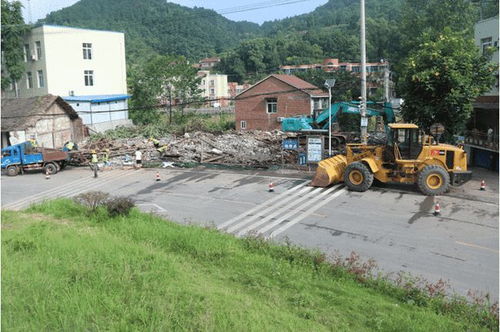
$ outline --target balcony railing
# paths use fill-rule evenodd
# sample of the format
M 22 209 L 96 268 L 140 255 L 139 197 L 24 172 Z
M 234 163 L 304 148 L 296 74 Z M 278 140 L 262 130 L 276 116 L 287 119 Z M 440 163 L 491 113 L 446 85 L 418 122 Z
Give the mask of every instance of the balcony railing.
M 499 135 L 489 135 L 485 132 L 473 131 L 469 131 L 465 133 L 465 144 L 467 144 L 485 148 L 497 151 L 499 150 Z

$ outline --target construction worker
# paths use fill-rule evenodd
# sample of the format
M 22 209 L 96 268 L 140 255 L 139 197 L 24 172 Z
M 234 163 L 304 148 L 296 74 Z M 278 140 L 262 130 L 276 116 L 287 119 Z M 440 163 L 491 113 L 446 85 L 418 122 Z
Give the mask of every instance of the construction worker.
M 71 151 L 77 148 L 76 147 L 76 146 L 74 142 L 70 141 L 69 141 L 65 143 L 64 148 L 63 150 L 66 151 Z
M 154 147 L 158 149 L 160 146 L 160 141 L 152 137 L 151 138 L 150 136 L 149 141 L 153 143 Z
M 109 150 L 107 147 L 104 151 L 102 159 L 105 166 L 109 166 Z
M 32 136 L 29 140 L 30 143 L 33 148 L 36 148 L 38 146 L 35 138 Z
M 91 162 L 91 166 L 93 169 L 94 173 L 94 177 L 97 178 L 98 176 L 98 172 L 97 174 L 98 168 L 98 156 L 95 149 L 90 152 L 92 153 Z

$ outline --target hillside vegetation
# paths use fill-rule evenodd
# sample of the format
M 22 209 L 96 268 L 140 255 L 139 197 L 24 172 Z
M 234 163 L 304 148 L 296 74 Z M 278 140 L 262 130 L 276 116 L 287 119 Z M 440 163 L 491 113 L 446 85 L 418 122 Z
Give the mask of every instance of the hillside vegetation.
M 495 328 L 496 321 L 486 314 L 480 315 L 465 306 L 443 306 L 414 292 L 399 290 L 384 283 L 361 282 L 343 269 L 325 262 L 323 255 L 290 246 L 279 246 L 255 239 L 239 239 L 208 229 L 171 223 L 157 217 L 133 210 L 128 216 L 110 217 L 102 208 L 91 214 L 83 207 L 68 200 L 58 200 L 34 207 L 25 212 L 2 211 L 2 328 L 11 331 L 137 330 L 160 331 L 285 331 L 481 331 Z
M 237 45 L 240 40 L 252 36 L 258 29 L 258 24 L 247 22 L 234 22 L 218 14 L 214 11 L 201 8 L 189 8 L 162 0 L 81 0 L 71 6 L 51 13 L 41 22 L 45 23 L 126 32 L 126 47 L 128 60 L 134 63 L 139 62 L 153 54 L 170 54 L 183 55 L 190 59 L 198 59 L 218 53 L 226 49 Z

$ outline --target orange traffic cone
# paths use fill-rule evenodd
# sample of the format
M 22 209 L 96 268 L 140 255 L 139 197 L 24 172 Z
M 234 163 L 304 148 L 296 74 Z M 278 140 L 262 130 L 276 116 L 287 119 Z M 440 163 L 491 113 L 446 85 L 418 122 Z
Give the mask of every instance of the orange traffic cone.
M 49 170 L 46 170 L 45 175 L 45 179 L 48 180 L 50 179 L 50 174 Z
M 155 179 L 156 181 L 160 181 L 161 179 L 160 180 L 160 175 L 158 171 L 156 173 Z
M 480 189 L 481 191 L 485 191 L 486 190 L 485 181 L 483 180 L 481 180 Z
M 271 183 L 269 183 L 268 188 L 268 192 L 274 192 L 274 185 L 271 181 Z
M 441 211 L 440 210 L 440 206 L 439 202 L 436 202 L 434 209 L 434 211 L 433 215 L 435 216 L 439 216 Z

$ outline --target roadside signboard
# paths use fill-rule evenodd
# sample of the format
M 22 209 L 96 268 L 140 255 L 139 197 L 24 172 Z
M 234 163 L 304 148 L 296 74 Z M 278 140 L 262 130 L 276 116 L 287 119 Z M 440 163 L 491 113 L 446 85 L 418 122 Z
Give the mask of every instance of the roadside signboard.
M 307 139 L 307 162 L 310 163 L 316 163 L 322 160 L 323 158 L 324 140 L 322 136 L 308 136 Z
M 297 150 L 299 146 L 298 139 L 296 138 L 287 138 L 289 139 L 284 139 L 282 142 L 283 149 L 288 150 Z

